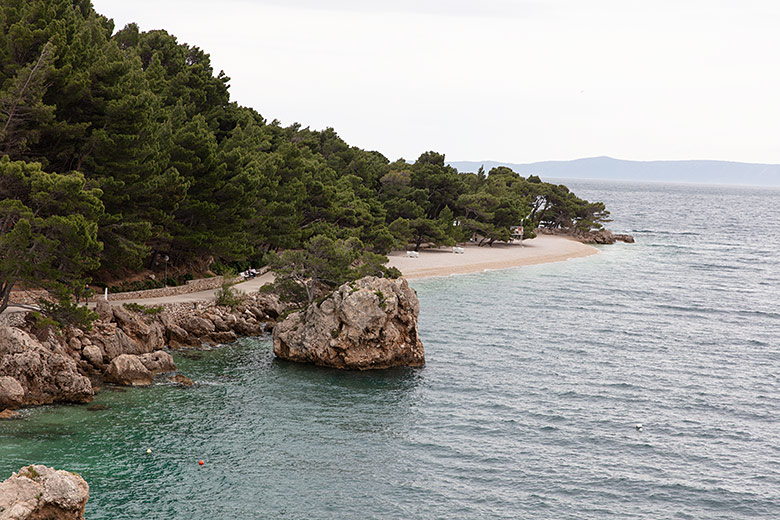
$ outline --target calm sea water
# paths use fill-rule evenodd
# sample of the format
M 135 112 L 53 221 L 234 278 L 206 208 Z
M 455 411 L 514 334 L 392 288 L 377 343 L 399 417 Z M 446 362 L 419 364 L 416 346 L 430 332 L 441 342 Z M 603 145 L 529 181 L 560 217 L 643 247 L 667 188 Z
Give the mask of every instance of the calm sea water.
M 661 518 L 700 519 L 780 518 L 780 190 L 580 181 L 568 183 L 580 197 L 606 201 L 615 219 L 610 228 L 634 234 L 638 244 L 605 246 L 599 255 L 560 263 L 413 282 L 421 302 L 420 330 L 429 362 L 424 369 L 350 373 L 274 361 L 268 339 L 247 340 L 191 358 L 176 356 L 181 370 L 198 382 L 188 390 L 161 383 L 147 389 L 101 392 L 94 401 L 111 409 L 91 412 L 84 406 L 43 407 L 25 411 L 25 420 L 0 422 L 0 475 L 35 461 L 81 473 L 90 483 L 89 519 L 235 519 L 239 518 L 344 519 L 548 518 L 557 519 Z

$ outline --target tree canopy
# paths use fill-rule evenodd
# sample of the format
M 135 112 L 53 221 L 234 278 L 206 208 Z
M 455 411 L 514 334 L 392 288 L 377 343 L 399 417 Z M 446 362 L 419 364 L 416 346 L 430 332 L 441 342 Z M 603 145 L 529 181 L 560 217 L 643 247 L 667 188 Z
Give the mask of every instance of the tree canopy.
M 85 189 L 86 180 L 79 172 L 66 175 L 44 172 L 38 163 L 11 162 L 6 155 L 0 159 L 0 313 L 7 307 L 11 290 L 19 283 L 35 286 L 39 285 L 58 290 L 68 285 L 71 293 L 79 293 L 83 284 L 83 276 L 100 265 L 98 256 L 103 246 L 97 239 L 97 223 L 103 211 L 99 189 Z

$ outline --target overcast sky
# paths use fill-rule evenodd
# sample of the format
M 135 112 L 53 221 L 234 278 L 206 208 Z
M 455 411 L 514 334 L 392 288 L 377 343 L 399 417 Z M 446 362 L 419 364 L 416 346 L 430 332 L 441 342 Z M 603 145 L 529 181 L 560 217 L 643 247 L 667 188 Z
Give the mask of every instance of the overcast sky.
M 380 151 L 390 159 L 414 159 L 425 150 L 444 152 L 449 160 L 494 160 L 518 163 L 606 155 L 624 159 L 708 159 L 780 163 L 780 6 L 776 0 L 386 0 L 92 0 L 97 11 L 114 19 L 117 29 L 136 21 L 143 30 L 164 28 L 187 44 L 196 45 L 210 54 L 216 72 L 223 69 L 231 78 L 232 99 L 286 125 L 295 122 L 317 129 L 332 126 L 349 144 Z

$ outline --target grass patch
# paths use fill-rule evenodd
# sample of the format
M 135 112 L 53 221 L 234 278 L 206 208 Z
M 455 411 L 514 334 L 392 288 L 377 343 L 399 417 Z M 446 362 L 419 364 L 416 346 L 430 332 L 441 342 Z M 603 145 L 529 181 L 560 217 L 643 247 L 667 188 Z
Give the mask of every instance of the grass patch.
M 34 467 L 35 466 L 31 465 L 24 468 L 19 472 L 19 476 L 27 477 L 32 480 L 38 480 L 41 476 Z

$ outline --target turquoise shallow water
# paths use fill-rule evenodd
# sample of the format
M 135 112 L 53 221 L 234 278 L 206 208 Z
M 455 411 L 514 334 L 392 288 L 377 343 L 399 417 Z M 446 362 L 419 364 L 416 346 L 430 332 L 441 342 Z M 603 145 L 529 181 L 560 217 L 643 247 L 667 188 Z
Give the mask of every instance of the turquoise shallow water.
M 581 197 L 606 201 L 615 218 L 610 228 L 635 234 L 638 244 L 605 246 L 599 255 L 560 263 L 414 282 L 422 307 L 419 327 L 429 364 L 424 368 L 365 373 L 347 373 L 274 361 L 268 339 L 250 339 L 188 358 L 177 355 L 177 365 L 198 384 L 189 390 L 161 383 L 147 389 L 101 392 L 94 402 L 110 406 L 109 410 L 89 412 L 84 406 L 44 407 L 25 411 L 25 420 L 0 422 L 0 474 L 8 474 L 26 463 L 39 462 L 81 473 L 90 483 L 89 519 L 378 518 L 573 518 L 780 518 L 780 305 L 780 240 L 780 190 L 579 181 L 567 183 Z

